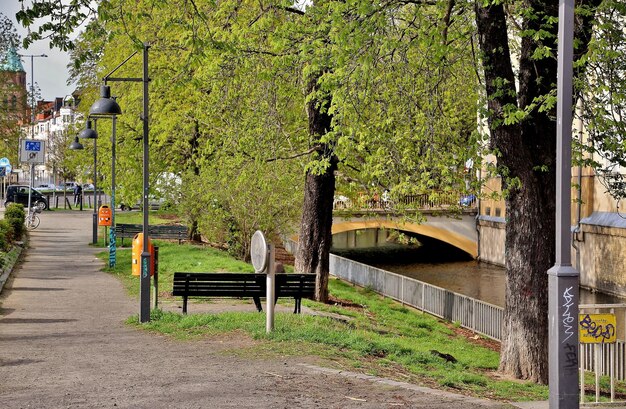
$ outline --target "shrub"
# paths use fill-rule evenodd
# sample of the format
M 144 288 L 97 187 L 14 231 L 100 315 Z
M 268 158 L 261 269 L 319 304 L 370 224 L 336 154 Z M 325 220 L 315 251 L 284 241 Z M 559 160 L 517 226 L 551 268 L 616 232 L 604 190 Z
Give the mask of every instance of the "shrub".
M 20 240 L 24 234 L 25 228 L 25 214 L 24 210 L 23 205 L 14 203 L 12 203 L 7 206 L 5 213 L 5 220 L 9 223 L 13 230 L 13 240 Z
M 5 211 L 5 216 L 4 214 L 5 219 L 14 218 L 21 219 L 24 223 L 26 215 L 25 213 L 24 206 L 21 204 L 15 203 L 12 203 L 8 204 Z
M 8 220 L 0 220 L 0 250 L 7 251 L 11 248 L 10 247 L 14 240 L 14 231 L 13 227 Z

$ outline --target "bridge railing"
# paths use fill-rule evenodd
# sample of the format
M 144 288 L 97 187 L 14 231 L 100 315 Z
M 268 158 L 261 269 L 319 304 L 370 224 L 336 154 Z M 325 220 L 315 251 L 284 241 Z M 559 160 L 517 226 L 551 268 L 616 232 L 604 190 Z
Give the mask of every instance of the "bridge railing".
M 401 208 L 410 210 L 419 209 L 442 209 L 456 206 L 467 207 L 477 207 L 477 198 L 473 195 L 462 196 L 457 192 L 435 192 L 433 193 L 427 193 L 411 195 L 406 195 L 396 201 L 388 200 L 375 195 L 371 197 L 364 195 L 352 199 L 341 195 L 336 196 L 333 206 L 333 210 L 342 210 L 346 209 L 361 210 L 391 210 L 395 208 Z

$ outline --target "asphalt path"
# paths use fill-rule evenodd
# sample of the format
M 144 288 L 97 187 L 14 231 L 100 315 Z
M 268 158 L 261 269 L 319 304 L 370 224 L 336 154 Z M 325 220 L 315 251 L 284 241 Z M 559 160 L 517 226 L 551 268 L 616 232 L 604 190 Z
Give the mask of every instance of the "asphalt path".
M 138 302 L 128 296 L 116 278 L 100 271 L 103 263 L 95 257 L 95 250 L 88 245 L 91 239 L 91 212 L 54 212 L 42 213 L 40 227 L 31 234 L 29 247 L 0 296 L 0 408 L 290 408 L 465 408 L 469 409 L 510 407 L 502 404 L 349 372 L 326 369 L 311 357 L 264 358 L 232 353 L 231 348 L 255 343 L 248 339 L 207 339 L 192 341 L 179 341 L 133 328 L 123 323 L 129 316 L 138 313 Z

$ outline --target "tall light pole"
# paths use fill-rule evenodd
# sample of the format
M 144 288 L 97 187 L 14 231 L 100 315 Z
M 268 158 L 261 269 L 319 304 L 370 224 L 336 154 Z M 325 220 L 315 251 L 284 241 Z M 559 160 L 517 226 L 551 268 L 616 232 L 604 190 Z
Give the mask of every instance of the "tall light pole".
M 548 318 L 549 322 L 549 408 L 554 409 L 579 409 L 578 348 L 579 273 L 571 264 L 571 156 L 573 77 L 574 0 L 559 0 L 558 38 L 557 105 L 556 220 L 556 244 L 555 265 L 548 270 L 549 300 Z
M 100 98 L 94 102 L 90 109 L 90 117 L 95 118 L 103 117 L 104 118 L 112 118 L 112 131 L 111 142 L 112 146 L 111 179 L 111 223 L 109 249 L 109 267 L 115 267 L 116 263 L 116 244 L 115 213 L 116 167 L 116 121 L 117 115 L 122 113 L 120 106 L 111 96 L 109 85 L 103 85 L 100 89 Z
M 95 128 L 97 119 L 93 119 L 94 126 L 92 130 L 92 120 L 88 119 L 86 123 L 86 128 L 79 133 L 78 137 L 82 139 L 93 139 L 93 161 L 94 159 L 93 178 L 94 194 L 93 198 L 94 202 L 93 206 L 92 225 L 92 243 L 97 245 L 98 237 L 97 239 L 98 223 L 97 221 L 98 217 L 98 213 L 96 197 L 97 191 L 97 132 Z
M 114 73 L 138 52 L 133 53 L 108 74 L 103 78 L 105 85 L 102 87 L 107 87 L 107 81 L 133 82 L 143 82 L 143 111 L 141 118 L 143 125 L 143 231 L 143 247 L 141 255 L 140 294 L 140 322 L 144 323 L 150 321 L 150 265 L 151 257 L 149 249 L 149 223 L 148 219 L 149 205 L 148 201 L 149 193 L 149 129 L 148 114 L 149 110 L 148 89 L 148 85 L 150 80 L 148 74 L 148 56 L 149 44 L 143 43 L 143 74 L 141 78 L 121 77 L 110 76 Z M 121 113 L 121 110 L 115 101 L 110 98 L 110 92 L 108 96 L 101 94 L 102 97 L 94 103 L 90 109 L 90 114 L 101 116 L 114 116 Z
M 31 139 L 35 139 L 35 130 L 36 110 L 34 80 L 34 58 L 45 58 L 49 57 L 45 54 L 34 55 L 32 54 L 24 55 L 26 54 L 20 54 L 21 57 L 29 57 L 31 64 Z M 30 166 L 29 184 L 28 205 L 28 213 L 30 216 L 31 208 L 31 193 L 34 181 L 34 163 L 31 163 Z

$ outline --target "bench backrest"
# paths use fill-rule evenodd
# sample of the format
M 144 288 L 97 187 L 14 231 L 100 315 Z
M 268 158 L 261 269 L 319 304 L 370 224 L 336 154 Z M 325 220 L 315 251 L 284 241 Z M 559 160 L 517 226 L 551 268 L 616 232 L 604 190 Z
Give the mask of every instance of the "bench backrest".
M 315 281 L 316 277 L 315 274 L 276 274 L 276 294 L 280 297 L 296 296 L 307 297 L 312 297 L 315 292 Z
M 266 274 L 238 273 L 197 273 L 175 272 L 174 275 L 172 296 L 239 296 L 243 294 L 264 297 L 266 293 Z M 315 274 L 276 274 L 276 295 L 280 297 L 313 297 L 315 290 Z
M 153 237 L 166 238 L 173 238 L 182 239 L 186 238 L 188 231 L 187 226 L 181 225 L 148 225 L 148 234 Z M 139 224 L 116 224 L 116 234 L 121 237 L 122 236 L 131 238 L 138 233 L 143 232 L 143 226 Z
M 217 273 L 186 273 L 176 272 L 174 275 L 172 295 L 203 296 L 241 296 L 243 293 L 251 296 L 261 296 L 265 294 L 265 275 L 259 274 Z

